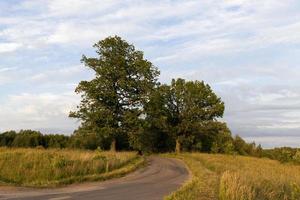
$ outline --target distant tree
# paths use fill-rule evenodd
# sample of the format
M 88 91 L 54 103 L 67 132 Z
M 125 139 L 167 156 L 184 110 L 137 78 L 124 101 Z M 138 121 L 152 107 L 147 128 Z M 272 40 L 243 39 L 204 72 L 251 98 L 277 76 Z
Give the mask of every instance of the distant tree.
M 22 130 L 18 132 L 18 133 L 14 139 L 13 143 L 12 141 L 12 146 L 15 147 L 32 147 L 43 146 L 43 136 L 39 131 L 29 130 Z
M 260 144 L 256 147 L 255 156 L 258 157 L 262 157 L 263 155 L 263 149 L 261 145 Z
M 255 156 L 256 154 L 256 146 L 255 142 L 250 142 L 252 143 L 247 143 L 246 148 L 247 155 Z
M 193 143 L 190 144 L 191 149 L 189 150 L 196 151 L 210 152 L 217 153 L 233 153 L 233 148 L 231 132 L 227 126 L 226 123 L 217 121 L 215 120 L 210 120 L 202 123 L 198 123 L 197 129 L 195 129 L 193 136 Z
M 135 50 L 134 46 L 117 36 L 109 37 L 96 43 L 94 46 L 98 55 L 96 58 L 90 58 L 83 56 L 82 61 L 86 66 L 95 72 L 95 78 L 89 81 L 81 81 L 75 91 L 81 94 L 82 99 L 77 111 L 70 113 L 70 117 L 79 118 L 82 123 L 81 128 L 94 133 L 99 134 L 111 141 L 111 149 L 115 151 L 116 145 L 116 140 L 119 135 L 129 134 L 129 138 L 136 139 L 133 134 L 137 127 L 131 127 L 139 123 L 135 122 L 142 116 L 142 109 L 144 104 L 147 100 L 150 92 L 156 84 L 157 78 L 159 72 L 153 64 L 144 58 L 142 51 Z
M 14 131 L 10 131 L 4 132 L 0 134 L 0 146 L 13 147 L 33 147 L 54 148 L 63 148 L 67 147 L 69 140 L 69 136 L 57 134 L 53 134 L 43 135 L 41 132 L 32 130 L 21 130 L 18 132 Z
M 74 148 L 87 149 L 94 150 L 100 147 L 100 143 L 99 139 L 95 133 L 87 133 L 85 134 L 81 132 L 80 134 L 76 135 L 76 134 L 71 137 L 71 142 L 69 145 L 69 147 Z
M 69 141 L 70 137 L 65 135 L 55 134 L 50 134 L 46 135 L 43 135 L 43 146 L 46 148 L 64 148 L 68 146 Z
M 175 151 L 180 153 L 182 141 L 190 139 L 192 142 L 194 135 L 200 134 L 199 127 L 206 125 L 209 122 L 214 122 L 218 117 L 222 117 L 224 110 L 224 104 L 218 96 L 211 90 L 210 86 L 201 81 L 186 81 L 183 79 L 179 79 L 175 80 L 173 79 L 170 86 L 163 85 L 155 95 L 155 97 L 150 98 L 150 102 L 148 104 L 149 108 L 147 108 L 147 118 L 149 118 L 159 127 L 172 134 L 175 141 L 176 140 Z M 198 142 L 197 146 L 202 145 Z
M 236 135 L 233 140 L 234 149 L 238 154 L 243 155 L 248 155 L 248 152 L 246 151 L 249 151 L 248 144 L 238 135 Z
M 0 146 L 4 146 L 11 147 L 14 140 L 17 134 L 16 131 L 5 131 L 7 132 L 2 132 L 4 133 L 0 134 Z
M 292 158 L 295 163 L 300 164 L 300 149 L 296 149 L 296 150 Z
M 288 147 L 279 147 L 272 149 L 264 149 L 262 155 L 263 157 L 267 157 L 273 159 L 278 160 L 281 162 L 298 162 L 298 157 L 297 153 L 300 149 Z
M 233 141 L 230 130 L 228 128 L 225 123 L 215 122 L 214 123 L 216 126 L 216 134 L 214 137 L 213 144 L 212 142 L 211 152 L 214 153 L 218 153 L 231 154 L 235 153 Z

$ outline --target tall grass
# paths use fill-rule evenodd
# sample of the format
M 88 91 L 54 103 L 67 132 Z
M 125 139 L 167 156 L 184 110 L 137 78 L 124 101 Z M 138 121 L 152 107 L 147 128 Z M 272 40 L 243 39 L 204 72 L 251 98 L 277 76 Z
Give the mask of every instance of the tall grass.
M 103 175 L 108 174 L 114 171 L 128 166 L 131 164 L 138 164 L 137 160 L 142 159 L 133 152 L 120 152 L 116 153 L 78 150 L 59 150 L 51 149 L 53 150 L 33 149 L 18 149 L 0 148 L 0 182 L 3 184 L 8 184 L 30 186 L 46 186 L 85 180 L 99 179 L 104 178 L 103 176 L 99 177 L 99 175 Z
M 300 200 L 300 166 L 289 164 L 283 164 L 273 160 L 248 157 L 238 156 L 193 153 L 187 154 L 171 155 L 184 160 L 192 172 L 194 178 L 178 191 L 165 199 L 173 200 L 186 199 L 192 200 L 194 199 L 203 200 L 287 200 Z

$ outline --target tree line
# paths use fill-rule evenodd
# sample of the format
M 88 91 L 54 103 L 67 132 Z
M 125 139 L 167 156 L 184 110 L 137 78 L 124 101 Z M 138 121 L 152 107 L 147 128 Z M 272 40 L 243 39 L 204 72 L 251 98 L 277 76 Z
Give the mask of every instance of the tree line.
M 99 140 L 99 138 L 94 134 L 86 134 L 88 135 L 80 134 L 65 135 L 61 134 L 43 134 L 39 131 L 33 130 L 27 129 L 29 130 L 25 130 L 15 131 L 13 130 L 0 133 L 0 147 L 7 147 L 14 148 L 12 147 L 23 148 L 62 148 L 83 149 L 87 149 L 91 150 L 100 149 L 106 150 L 108 145 Z
M 95 134 L 79 132 L 76 132 L 70 136 L 61 134 L 42 134 L 41 132 L 33 130 L 21 130 L 19 131 L 8 131 L 0 133 L 0 147 L 37 148 L 60 148 L 83 149 L 96 150 L 94 149 L 107 150 L 110 146 L 110 141 L 106 140 L 101 140 L 100 134 Z M 239 135 L 232 137 L 227 131 L 227 134 L 219 134 L 212 143 L 204 145 L 201 144 L 205 141 L 203 137 L 195 138 L 195 142 L 192 145 L 188 140 L 184 142 L 182 147 L 184 151 L 199 151 L 211 153 L 237 154 L 242 155 L 260 157 L 266 157 L 271 159 L 278 160 L 283 163 L 290 162 L 298 164 L 300 163 L 300 148 L 283 147 L 270 149 L 263 149 L 259 144 L 258 146 L 254 143 L 246 143 Z M 157 133 L 155 134 L 149 132 L 147 136 L 145 133 L 144 147 L 147 147 L 148 152 L 152 151 L 153 152 L 172 151 L 174 144 L 167 145 L 168 138 L 163 134 L 159 136 Z M 125 141 L 121 147 L 124 150 L 133 150 Z M 206 127 L 205 131 L 208 135 L 214 132 L 215 128 Z M 218 124 L 225 128 L 225 124 Z M 152 142 L 156 140 L 156 144 Z M 211 128 L 212 132 L 209 131 Z
M 214 92 L 208 84 L 198 80 L 192 81 L 179 78 L 174 79 L 168 84 L 158 82 L 160 71 L 148 60 L 144 58 L 144 53 L 118 36 L 104 38 L 93 46 L 96 50 L 97 57 L 82 56 L 82 61 L 87 68 L 94 72 L 94 79 L 81 81 L 76 88 L 75 92 L 81 95 L 81 101 L 76 110 L 70 112 L 70 117 L 80 119 L 82 125 L 70 136 L 55 135 L 51 136 L 28 130 L 17 133 L 9 132 L 1 134 L 4 146 L 42 146 L 46 148 L 53 147 L 66 148 L 64 147 L 94 149 L 99 148 L 104 150 L 109 149 L 113 151 L 118 150 L 136 150 L 141 152 L 194 151 L 250 155 L 260 155 L 261 147 L 254 144 L 248 144 L 239 136 L 233 137 L 225 122 L 219 121 L 223 116 L 225 108 L 224 102 Z
M 43 134 L 39 131 L 31 130 L 22 130 L 18 131 L 7 131 L 0 133 L 0 147 L 35 148 L 60 148 L 81 149 L 96 150 L 94 149 L 105 150 L 110 149 L 110 141 L 101 139 L 97 134 L 91 134 L 75 133 L 71 135 L 55 134 Z M 218 143 L 213 143 L 212 148 L 206 150 L 201 144 L 200 140 L 194 145 L 191 146 L 190 143 L 183 143 L 183 151 L 200 151 L 214 153 L 236 154 L 243 155 L 248 155 L 261 157 L 262 156 L 283 161 L 286 162 L 296 158 L 295 154 L 299 155 L 297 149 L 287 148 L 277 148 L 273 150 L 263 150 L 260 145 L 256 146 L 255 143 L 246 143 L 240 136 L 229 137 L 224 140 L 223 136 L 218 139 Z M 145 140 L 144 146 L 150 146 L 147 152 L 157 152 L 172 151 L 173 145 L 171 144 L 169 148 L 165 146 L 166 138 L 162 138 L 163 134 L 159 139 L 156 139 L 157 143 L 150 144 L 153 139 Z M 124 142 L 121 146 L 122 150 L 135 150 L 130 147 L 128 143 Z
M 283 163 L 287 163 L 288 162 L 298 164 L 300 164 L 300 150 L 299 148 L 285 147 L 275 147 L 277 148 L 269 149 L 264 149 L 263 152 L 262 156 L 265 157 L 267 157 L 271 159 L 278 160 Z
M 32 148 L 36 147 L 51 148 L 64 148 L 68 147 L 70 139 L 70 137 L 65 135 L 55 134 L 43 135 L 41 132 L 32 130 L 20 130 L 19 132 L 13 131 L 7 131 L 0 134 L 0 146 L 9 147 L 17 147 Z

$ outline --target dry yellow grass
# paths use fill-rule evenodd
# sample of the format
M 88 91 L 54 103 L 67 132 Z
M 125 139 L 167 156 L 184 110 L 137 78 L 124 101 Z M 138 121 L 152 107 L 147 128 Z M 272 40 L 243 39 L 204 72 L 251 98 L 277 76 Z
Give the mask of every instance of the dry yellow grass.
M 172 155 L 167 155 L 169 156 L 176 157 L 184 160 L 192 172 L 193 174 L 193 179 L 182 187 L 180 190 L 165 199 L 172 200 L 187 199 L 191 200 L 195 199 L 200 200 L 275 200 L 300 200 L 300 166 L 289 164 L 283 164 L 273 160 L 241 156 L 223 155 L 192 153 L 184 153 L 186 154 Z
M 18 149 L 0 148 L 0 183 L 7 185 L 7 184 L 29 186 L 50 186 L 88 180 L 97 180 L 109 178 L 109 176 L 117 176 L 133 169 L 136 165 L 140 164 L 143 160 L 142 158 L 137 156 L 135 152 L 120 152 L 116 153 L 108 152 L 88 151 L 78 150 L 65 150 L 53 149 L 49 150 L 37 149 Z

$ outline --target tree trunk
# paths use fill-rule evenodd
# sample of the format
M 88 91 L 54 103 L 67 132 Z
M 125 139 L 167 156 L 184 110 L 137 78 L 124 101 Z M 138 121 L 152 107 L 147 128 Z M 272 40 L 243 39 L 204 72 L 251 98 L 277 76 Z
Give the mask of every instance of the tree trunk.
M 179 140 L 177 137 L 176 141 L 176 145 L 175 150 L 176 153 L 180 153 L 181 151 L 181 145 Z
M 116 152 L 116 139 L 113 139 L 111 143 L 110 150 L 110 151 L 115 152 Z

